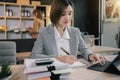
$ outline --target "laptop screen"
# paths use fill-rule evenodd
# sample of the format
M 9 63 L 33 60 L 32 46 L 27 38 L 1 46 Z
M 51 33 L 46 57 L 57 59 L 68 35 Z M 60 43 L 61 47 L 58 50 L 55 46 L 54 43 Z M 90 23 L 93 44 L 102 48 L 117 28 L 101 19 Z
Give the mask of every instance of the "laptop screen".
M 112 62 L 112 63 L 116 62 L 120 60 L 120 54 L 118 54 L 118 55 Z
M 113 63 L 120 72 L 120 54 L 114 59 Z

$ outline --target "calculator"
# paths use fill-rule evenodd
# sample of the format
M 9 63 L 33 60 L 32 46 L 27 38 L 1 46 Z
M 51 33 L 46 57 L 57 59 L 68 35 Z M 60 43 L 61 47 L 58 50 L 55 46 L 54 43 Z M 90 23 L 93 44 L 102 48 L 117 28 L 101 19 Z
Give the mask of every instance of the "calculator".
M 53 63 L 54 61 L 51 59 L 38 59 L 40 60 L 36 60 L 35 63 L 37 65 L 48 65 Z

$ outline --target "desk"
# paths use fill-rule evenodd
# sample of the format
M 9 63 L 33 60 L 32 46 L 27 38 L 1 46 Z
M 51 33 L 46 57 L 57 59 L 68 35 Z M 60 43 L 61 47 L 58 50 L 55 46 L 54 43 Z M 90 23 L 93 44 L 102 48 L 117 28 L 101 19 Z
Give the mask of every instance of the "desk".
M 103 46 L 96 46 L 92 47 L 89 47 L 89 49 L 93 51 L 95 53 L 100 53 L 113 52 L 120 52 L 120 49 L 118 48 L 109 47 Z
M 89 47 L 89 49 L 93 51 L 95 53 L 100 53 L 113 52 L 120 52 L 120 49 L 119 48 L 115 48 L 102 46 L 96 46 L 92 47 Z M 22 53 L 18 53 L 16 54 L 17 60 L 24 60 L 24 58 L 29 58 L 29 57 L 31 53 L 32 52 L 20 52 Z
M 24 60 L 25 58 L 29 58 L 31 54 L 31 52 L 19 52 L 21 53 L 17 53 L 16 56 L 17 60 Z
M 86 69 L 87 65 L 86 67 L 80 67 L 72 69 L 75 70 L 71 73 L 70 77 L 71 79 L 69 80 L 120 80 L 120 76 L 118 75 L 111 74 L 97 71 L 90 70 Z M 27 77 L 28 76 L 23 73 L 24 69 L 24 65 L 14 65 L 10 67 L 13 69 L 13 77 L 9 80 L 28 80 Z M 107 60 L 113 60 L 115 56 L 107 56 L 107 58 L 106 56 Z M 88 65 L 89 65 L 91 64 L 83 59 L 80 59 L 80 61 L 87 64 Z

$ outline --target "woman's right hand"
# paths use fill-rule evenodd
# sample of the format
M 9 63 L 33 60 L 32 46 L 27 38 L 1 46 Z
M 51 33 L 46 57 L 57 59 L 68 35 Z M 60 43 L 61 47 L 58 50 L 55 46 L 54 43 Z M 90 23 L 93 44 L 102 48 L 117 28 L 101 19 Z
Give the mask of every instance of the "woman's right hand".
M 70 55 L 64 55 L 60 56 L 57 56 L 56 59 L 62 62 L 72 64 L 77 60 L 74 56 Z

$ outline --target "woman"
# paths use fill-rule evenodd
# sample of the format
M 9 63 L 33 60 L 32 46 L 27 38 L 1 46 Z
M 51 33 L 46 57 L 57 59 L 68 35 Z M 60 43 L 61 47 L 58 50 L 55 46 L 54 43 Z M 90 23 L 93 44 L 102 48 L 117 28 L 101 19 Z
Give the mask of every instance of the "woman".
M 43 26 L 44 28 L 44 20 L 42 12 L 39 10 L 35 9 L 33 12 L 34 16 L 34 23 L 33 28 L 29 27 L 31 28 L 28 28 L 28 30 L 30 34 L 32 37 L 33 38 L 37 38 L 38 30 L 42 28 Z
M 104 57 L 94 54 L 88 49 L 86 45 L 81 36 L 81 34 L 78 28 L 72 27 L 69 25 L 71 21 L 72 17 L 73 9 L 73 5 L 71 1 L 69 0 L 54 0 L 51 8 L 50 19 L 51 19 L 52 25 L 45 27 L 39 31 L 39 34 L 37 39 L 35 43 L 32 51 L 31 58 L 49 57 L 54 57 L 60 61 L 62 62 L 71 64 L 75 62 L 76 61 L 77 53 L 79 50 L 81 54 L 85 59 L 92 61 L 98 61 L 101 63 L 99 64 L 104 64 L 105 60 Z M 71 53 L 71 55 L 67 55 L 61 48 L 62 46 L 67 52 Z

